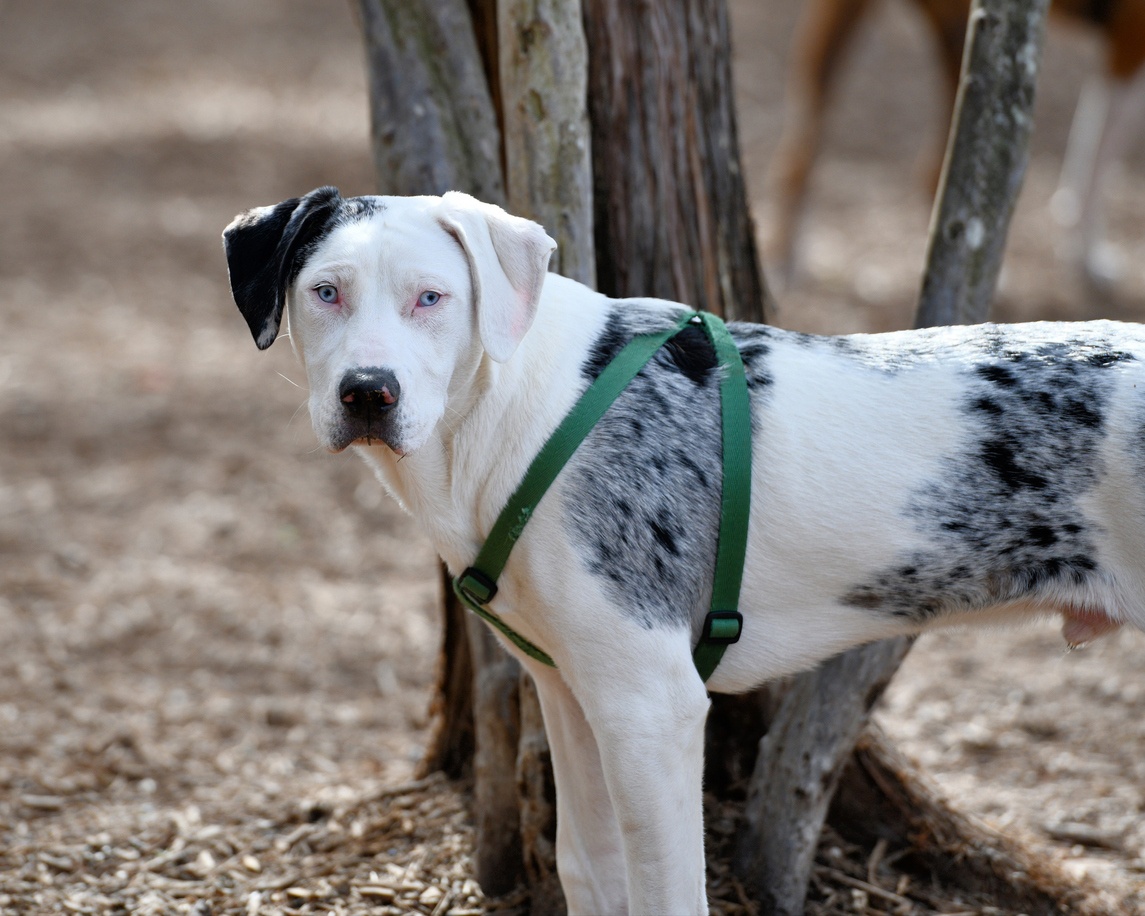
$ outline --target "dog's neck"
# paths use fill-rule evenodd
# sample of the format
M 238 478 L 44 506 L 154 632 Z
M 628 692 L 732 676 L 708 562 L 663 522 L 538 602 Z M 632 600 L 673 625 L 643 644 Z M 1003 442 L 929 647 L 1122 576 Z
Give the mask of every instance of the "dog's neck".
M 472 372 L 453 386 L 445 415 L 426 444 L 413 453 L 400 457 L 381 444 L 356 448 L 400 505 L 418 522 L 455 575 L 471 563 L 493 523 L 540 448 L 570 408 L 582 389 L 581 363 L 603 326 L 609 305 L 607 297 L 595 295 L 586 305 L 583 286 L 550 274 L 535 322 L 510 360 L 499 365 L 482 352 L 476 358 Z M 546 300 L 575 293 L 579 295 L 577 311 L 546 306 Z

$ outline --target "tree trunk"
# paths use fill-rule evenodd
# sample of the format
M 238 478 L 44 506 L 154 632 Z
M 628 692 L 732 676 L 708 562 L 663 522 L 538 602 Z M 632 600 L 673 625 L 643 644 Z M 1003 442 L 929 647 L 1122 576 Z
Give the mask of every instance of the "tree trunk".
M 496 13 L 500 111 L 509 209 L 544 225 L 558 245 L 549 269 L 592 286 L 596 284 L 592 226 L 592 180 L 587 101 L 587 51 L 578 0 L 499 0 Z M 520 806 L 519 827 L 523 868 L 535 912 L 555 913 L 563 909 L 563 898 L 557 877 L 555 855 L 556 812 L 551 760 L 538 698 L 532 680 L 522 673 L 519 686 L 520 733 L 514 783 L 505 772 L 498 776 L 516 791 Z
M 656 296 L 688 303 L 732 319 L 762 321 L 770 305 L 758 257 L 740 163 L 734 110 L 728 15 L 725 0 L 680 0 L 670 3 L 627 2 L 623 0 L 584 0 L 589 56 L 589 108 L 591 113 L 598 285 L 601 291 L 613 296 Z
M 918 326 L 986 321 L 1004 249 L 1009 222 L 1024 174 L 1033 111 L 1034 87 L 1048 0 L 975 0 L 971 13 L 963 71 L 929 242 L 928 259 L 916 322 Z M 785 696 L 761 748 L 751 787 L 745 829 L 738 840 L 737 863 L 745 883 L 763 896 L 766 913 L 802 915 L 816 840 L 840 775 L 868 713 L 910 647 L 908 638 L 859 648 L 799 677 Z M 800 767 L 810 767 L 817 778 L 800 778 Z
M 440 194 L 452 189 L 465 191 L 491 203 L 506 204 L 501 161 L 501 138 L 481 49 L 469 6 L 462 0 L 360 0 L 360 18 L 366 49 L 370 92 L 371 130 L 379 192 L 393 194 Z M 515 781 L 502 775 L 515 773 L 517 762 L 519 665 L 503 651 L 486 626 L 457 603 L 444 571 L 443 614 L 445 637 L 439 668 L 439 717 L 422 770 L 440 766 L 456 774 L 462 770 L 466 752 L 472 748 L 478 881 L 491 896 L 513 889 L 522 874 L 518 803 Z M 465 671 L 472 671 L 471 683 L 465 684 Z
M 1026 171 L 1038 69 L 1049 0 L 975 0 L 971 9 L 960 85 L 937 198 L 931 219 L 926 266 L 916 321 L 917 327 L 985 322 L 1001 267 L 1010 221 Z
M 409 195 L 442 193 L 450 189 L 463 190 L 490 203 L 504 204 L 500 135 L 470 12 L 464 0 L 360 0 L 359 11 L 366 51 L 370 101 L 371 135 L 379 193 Z
M 1102 906 L 1091 894 L 1092 889 L 1066 873 L 1055 860 L 1031 854 L 1026 848 L 989 827 L 951 808 L 928 778 L 890 744 L 881 730 L 872 725 L 864 732 L 848 762 L 840 784 L 849 788 L 839 793 L 831 805 L 830 821 L 845 839 L 873 847 L 881 839 L 892 849 L 909 849 L 921 872 L 929 873 L 967 893 L 987 895 L 999 910 L 1042 916 L 1097 914 Z
M 757 257 L 738 158 L 724 0 L 684 0 L 675 4 L 633 4 L 617 0 L 584 0 L 591 124 L 592 204 L 584 171 L 562 171 L 570 161 L 587 159 L 580 89 L 566 93 L 577 74 L 575 5 L 552 0 L 515 0 L 494 13 L 491 0 L 359 0 L 369 60 L 373 135 L 380 188 L 391 193 L 437 193 L 455 187 L 541 220 L 559 239 L 561 272 L 591 281 L 594 255 L 584 239 L 594 238 L 599 287 L 611 295 L 659 295 L 729 316 L 762 321 L 767 295 Z M 426 760 L 457 773 L 474 738 L 466 720 L 465 669 L 472 654 L 477 753 L 474 762 L 479 880 L 490 895 L 508 889 L 523 867 L 536 888 L 550 879 L 552 796 L 545 743 L 531 689 L 517 690 L 517 669 L 474 617 L 466 621 L 447 589 L 442 721 Z M 952 203 L 936 215 L 919 323 L 984 318 L 1021 170 L 1045 0 L 1013 3 L 1007 17 L 991 10 L 1008 4 L 992 0 L 973 18 L 978 34 L 1009 51 L 966 51 L 976 78 L 965 82 L 960 98 L 993 98 L 992 81 L 1010 87 L 1000 114 L 1013 139 L 987 133 L 968 144 L 952 143 L 945 181 Z M 755 769 L 751 829 L 762 837 L 762 819 L 798 787 L 802 810 L 792 807 L 782 829 L 767 825 L 772 836 L 817 836 L 825 801 L 858 726 L 904 648 L 880 645 L 837 660 L 795 684 L 784 697 Z M 756 874 L 789 874 L 780 892 L 799 901 L 773 901 L 776 912 L 800 912 L 806 873 L 769 858 Z M 713 722 L 723 715 L 760 730 L 767 698 L 716 702 Z M 980 102 L 960 101 L 962 133 L 998 120 L 981 114 Z M 956 284 L 966 306 L 931 305 Z M 802 761 L 813 761 L 819 778 L 808 782 Z M 801 844 L 794 858 L 806 861 L 807 843 Z M 853 699 L 840 707 L 831 700 L 840 694 Z M 953 242 L 961 253 L 943 261 Z
M 848 652 L 795 679 L 789 690 L 784 693 L 779 711 L 761 742 L 737 845 L 736 871 L 752 876 L 763 913 L 803 913 L 803 902 L 823 822 L 843 766 L 850 756 L 870 710 L 909 648 L 907 641 L 891 640 L 877 643 L 860 652 Z
M 594 287 L 596 279 L 593 227 L 591 139 L 587 106 L 587 53 L 580 0 L 500 0 L 498 7 L 498 46 L 505 170 L 509 205 L 515 214 L 539 221 L 559 245 L 550 263 L 550 270 Z
M 684 0 L 672 3 L 633 3 L 622 0 L 583 0 L 589 51 L 589 107 L 591 115 L 598 289 L 611 296 L 657 296 L 687 303 L 734 320 L 763 321 L 774 308 L 761 269 L 741 169 L 733 100 L 729 27 L 725 0 Z M 752 763 L 772 700 L 767 688 L 745 697 L 714 696 L 707 729 L 705 787 L 716 792 L 742 781 Z

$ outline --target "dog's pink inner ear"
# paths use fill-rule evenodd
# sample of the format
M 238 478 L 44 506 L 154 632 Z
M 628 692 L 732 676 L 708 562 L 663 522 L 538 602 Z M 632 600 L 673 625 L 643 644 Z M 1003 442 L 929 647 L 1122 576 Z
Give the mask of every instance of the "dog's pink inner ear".
M 1069 646 L 1078 646 L 1115 631 L 1122 625 L 1110 617 L 1105 611 L 1086 608 L 1073 608 L 1063 611 L 1062 635 Z

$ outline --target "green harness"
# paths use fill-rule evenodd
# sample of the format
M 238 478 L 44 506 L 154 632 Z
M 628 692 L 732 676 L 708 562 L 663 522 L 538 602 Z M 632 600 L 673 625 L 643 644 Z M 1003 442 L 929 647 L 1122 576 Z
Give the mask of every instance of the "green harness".
M 527 655 L 551 667 L 557 667 L 551 656 L 500 620 L 487 606 L 497 593 L 497 582 L 511 551 L 540 500 L 585 437 L 629 383 L 664 344 L 689 325 L 702 325 L 713 345 L 724 374 L 720 384 L 723 464 L 720 526 L 711 603 L 693 659 L 702 680 L 706 682 L 719 663 L 727 646 L 738 641 L 742 628 L 742 615 L 737 611 L 746 547 L 750 499 L 751 455 L 750 405 L 745 373 L 738 349 L 722 320 L 711 313 L 694 312 L 663 332 L 639 335 L 627 344 L 596 378 L 542 448 L 498 518 L 472 566 L 452 581 L 458 598 Z

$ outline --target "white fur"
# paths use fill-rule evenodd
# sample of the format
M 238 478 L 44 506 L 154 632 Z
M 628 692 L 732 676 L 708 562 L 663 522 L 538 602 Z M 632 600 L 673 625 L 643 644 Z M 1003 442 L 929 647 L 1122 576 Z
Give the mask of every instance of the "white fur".
M 391 493 L 423 527 L 454 575 L 467 567 L 535 454 L 572 405 L 583 382 L 580 369 L 612 306 L 608 299 L 574 282 L 544 273 L 551 243 L 537 227 L 459 194 L 444 198 L 388 198 L 377 215 L 336 227 L 309 256 L 287 298 L 292 341 L 307 370 L 313 425 L 320 442 L 339 449 L 339 379 L 358 367 L 387 367 L 400 382 L 401 441 L 354 444 Z M 574 497 L 560 478 L 530 521 L 505 571 L 493 608 L 509 625 L 554 656 L 558 671 L 521 658 L 536 680 L 551 744 L 558 795 L 558 863 L 571 913 L 706 913 L 701 793 L 706 692 L 691 662 L 693 631 L 669 625 L 648 627 L 618 611 L 598 578 L 588 575 L 557 506 Z M 743 594 L 744 631 L 707 686 L 716 691 L 739 691 L 808 666 L 852 645 L 910 630 L 902 620 L 838 602 L 841 592 L 927 538 L 903 517 L 908 493 L 943 470 L 940 463 L 966 434 L 966 417 L 955 410 L 959 366 L 931 368 L 927 385 L 904 392 L 894 374 L 859 370 L 854 362 L 794 346 L 774 349 L 768 370 L 797 384 L 777 385 L 759 410 L 752 512 Z M 1124 496 L 1132 488 L 1126 453 L 1104 457 L 1126 469 L 1109 475 L 1092 499 L 1109 535 L 1102 561 L 1136 570 L 1145 507 Z M 1110 592 L 1087 595 L 1084 606 L 1143 626 L 1145 580 L 1129 571 Z M 345 302 L 333 311 L 313 295 L 323 282 L 338 285 Z M 432 310 L 415 308 L 425 288 L 443 294 Z M 1067 595 L 1049 611 L 1082 603 Z

